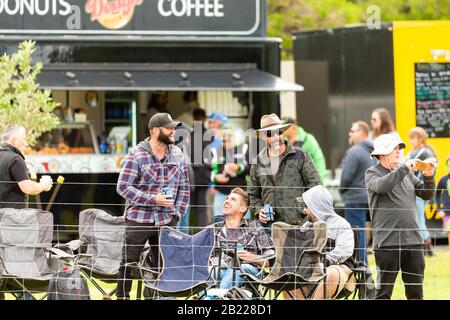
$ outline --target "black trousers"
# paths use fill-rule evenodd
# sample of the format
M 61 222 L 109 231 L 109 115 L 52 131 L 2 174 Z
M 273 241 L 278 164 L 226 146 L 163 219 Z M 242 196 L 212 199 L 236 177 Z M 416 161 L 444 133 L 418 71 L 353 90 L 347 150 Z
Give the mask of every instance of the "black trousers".
M 141 254 L 147 241 L 149 242 L 151 249 L 151 267 L 156 270 L 159 270 L 159 233 L 160 229 L 153 224 L 138 223 L 130 220 L 126 220 L 125 241 L 122 251 L 122 259 L 118 274 L 117 291 L 116 295 L 119 300 L 124 298 L 129 299 L 129 294 L 131 290 L 132 282 L 132 268 L 126 266 L 127 263 L 138 262 Z M 167 226 L 176 226 L 177 222 L 177 219 L 173 219 Z
M 197 221 L 197 227 L 204 227 L 211 224 L 211 222 L 208 218 L 207 198 L 207 194 L 209 187 L 196 187 L 194 191 L 191 194 L 190 202 L 191 204 L 191 213 L 193 208 L 196 215 Z
M 375 259 L 378 271 L 377 281 L 378 285 L 376 290 L 375 299 L 390 299 L 398 272 L 401 270 L 402 274 L 402 279 L 405 284 L 405 291 L 407 299 L 423 299 L 423 286 L 425 263 L 423 251 L 423 246 L 418 245 L 398 248 L 399 247 L 394 248 L 390 247 L 386 248 L 379 248 L 375 250 Z

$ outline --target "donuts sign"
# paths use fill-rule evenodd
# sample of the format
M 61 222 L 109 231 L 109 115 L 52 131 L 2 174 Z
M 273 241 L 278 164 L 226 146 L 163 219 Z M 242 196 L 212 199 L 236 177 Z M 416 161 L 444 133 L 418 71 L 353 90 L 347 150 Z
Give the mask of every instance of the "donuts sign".
M 54 35 L 73 34 L 159 35 L 176 36 L 266 36 L 266 6 L 267 0 L 0 0 L 0 34 L 50 34 Z
M 138 6 L 142 4 L 144 0 L 87 0 L 85 7 L 86 13 L 90 14 L 91 18 L 91 21 L 97 21 L 104 27 L 108 29 L 119 29 L 125 26 L 132 20 L 136 6 Z

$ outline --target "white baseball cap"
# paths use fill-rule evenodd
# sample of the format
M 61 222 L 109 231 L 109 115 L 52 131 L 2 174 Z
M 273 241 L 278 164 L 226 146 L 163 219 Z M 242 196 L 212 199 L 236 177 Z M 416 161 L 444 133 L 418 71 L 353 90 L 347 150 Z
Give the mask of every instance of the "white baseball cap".
M 384 134 L 379 136 L 379 137 L 374 140 L 374 149 L 372 153 L 371 152 L 371 156 L 382 155 L 387 155 L 391 153 L 397 146 L 400 146 L 400 150 L 406 147 L 405 143 L 403 143 L 397 133 L 387 133 L 389 134 Z

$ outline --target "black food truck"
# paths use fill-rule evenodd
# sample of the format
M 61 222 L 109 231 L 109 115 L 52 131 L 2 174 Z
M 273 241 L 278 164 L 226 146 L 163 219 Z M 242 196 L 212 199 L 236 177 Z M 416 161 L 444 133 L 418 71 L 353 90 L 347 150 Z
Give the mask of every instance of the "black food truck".
M 279 113 L 279 91 L 303 91 L 303 86 L 280 79 L 280 40 L 266 37 L 266 0 L 137 0 L 131 1 L 109 0 L 8 1 L 0 0 L 0 54 L 16 52 L 19 42 L 30 39 L 37 41 L 33 60 L 43 63 L 43 69 L 38 78 L 40 88 L 52 88 L 53 99 L 62 105 L 56 112 L 61 120 L 60 126 L 50 133 L 50 137 L 26 157 L 27 167 L 39 175 L 50 174 L 55 182 L 59 174 L 65 178 L 51 208 L 55 216 L 55 223 L 62 225 L 77 225 L 80 210 L 94 207 L 107 210 L 115 215 L 123 215 L 124 201 L 115 191 L 121 160 L 130 146 L 134 146 L 148 135 L 145 129 L 148 120 L 147 107 L 152 95 L 164 93 L 166 97 L 166 107 L 174 118 L 187 111 L 181 96 L 188 91 L 197 91 L 200 106 L 208 113 L 223 112 L 235 128 L 258 128 L 261 115 L 272 112 Z M 43 194 L 41 202 L 49 202 L 49 194 Z

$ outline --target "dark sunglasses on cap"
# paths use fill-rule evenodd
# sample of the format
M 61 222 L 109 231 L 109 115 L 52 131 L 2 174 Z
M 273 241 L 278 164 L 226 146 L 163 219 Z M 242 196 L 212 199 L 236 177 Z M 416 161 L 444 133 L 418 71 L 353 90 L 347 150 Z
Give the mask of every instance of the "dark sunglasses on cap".
M 272 131 L 265 131 L 263 134 L 265 137 L 270 138 L 276 135 L 279 136 L 283 135 L 283 133 L 284 131 L 280 129 Z

